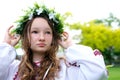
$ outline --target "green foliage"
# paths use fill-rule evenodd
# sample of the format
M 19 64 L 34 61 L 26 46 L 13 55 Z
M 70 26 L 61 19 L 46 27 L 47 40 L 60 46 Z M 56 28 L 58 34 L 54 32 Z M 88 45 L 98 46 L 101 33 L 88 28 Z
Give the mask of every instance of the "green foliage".
M 22 46 L 21 43 L 22 45 L 21 41 L 21 39 L 15 47 L 17 49 L 22 47 Z
M 98 48 L 99 50 L 104 51 L 105 51 L 105 49 L 109 46 L 111 46 L 111 44 L 109 44 L 108 40 L 110 40 L 112 35 L 111 34 L 111 29 L 108 27 L 104 27 L 104 25 L 102 24 L 97 24 L 97 25 L 92 22 L 91 22 L 87 24 L 86 24 L 81 27 L 82 31 L 82 38 L 80 43 L 86 45 L 90 46 L 94 49 Z
M 79 23 L 81 22 L 77 22 L 73 24 L 69 24 L 71 30 L 72 29 L 76 29 L 76 30 L 80 29 L 81 26 L 84 26 Z
M 68 17 L 72 16 L 72 13 L 71 12 L 67 12 L 63 14 L 62 17 L 63 21 L 67 20 L 68 18 Z
M 94 20 L 87 23 L 84 23 L 83 25 L 79 23 L 77 23 L 70 25 L 71 30 L 72 29 L 76 29 L 76 30 L 80 29 L 82 30 L 82 34 L 79 35 L 82 36 L 80 44 L 82 44 L 90 46 L 94 49 L 97 48 L 101 51 L 104 52 L 107 48 L 112 47 L 114 47 L 114 51 L 117 53 L 120 52 L 120 46 L 119 48 L 120 42 L 119 44 L 120 40 L 119 38 L 120 36 L 120 29 L 116 29 L 114 30 L 110 27 L 106 27 L 103 23 L 97 24 L 96 24 Z
M 120 67 L 110 67 L 112 68 L 108 68 L 109 76 L 108 80 L 119 80 L 120 78 Z
M 79 23 L 77 23 L 70 25 L 71 30 L 72 29 L 77 29 L 75 30 L 81 29 L 82 31 L 82 32 L 79 37 L 80 38 L 81 38 L 80 42 L 78 43 L 92 47 L 93 49 L 97 49 L 96 48 L 100 50 L 103 54 L 105 59 L 105 62 L 108 64 L 112 64 L 114 59 L 113 58 L 114 55 L 120 55 L 120 46 L 119 48 L 120 42 L 120 38 L 119 40 L 120 34 L 120 29 L 116 29 L 114 30 L 110 27 L 108 27 L 102 23 L 95 23 L 94 19 L 93 21 L 87 22 L 89 23 L 84 23 L 83 25 Z
M 120 25 L 120 19 L 116 17 L 111 13 L 110 13 L 108 18 L 102 19 L 97 19 L 96 18 L 95 23 L 99 24 L 100 23 L 104 23 L 106 26 L 111 27 L 113 26 L 112 23 L 116 23 L 119 27 Z
M 111 40 L 112 44 L 114 47 L 114 51 L 116 54 L 120 54 L 120 28 L 113 31 L 113 36 Z

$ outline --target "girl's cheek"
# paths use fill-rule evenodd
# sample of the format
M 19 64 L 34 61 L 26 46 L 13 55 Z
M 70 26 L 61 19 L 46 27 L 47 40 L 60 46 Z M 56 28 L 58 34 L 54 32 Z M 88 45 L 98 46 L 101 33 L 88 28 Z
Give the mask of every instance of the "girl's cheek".
M 45 39 L 50 40 L 52 39 L 52 36 L 46 36 Z
M 38 35 L 31 35 L 32 40 L 33 39 L 37 39 L 38 37 Z
M 49 38 L 47 37 L 51 38 L 53 36 L 51 35 L 45 35 L 46 38 Z

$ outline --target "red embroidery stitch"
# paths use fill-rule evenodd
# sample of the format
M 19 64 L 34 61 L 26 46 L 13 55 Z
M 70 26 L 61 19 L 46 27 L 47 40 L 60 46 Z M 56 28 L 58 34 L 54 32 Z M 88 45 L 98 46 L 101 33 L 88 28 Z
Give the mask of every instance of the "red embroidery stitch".
M 16 80 L 18 75 L 18 73 L 17 71 L 13 79 L 14 80 Z
M 97 55 L 101 55 L 101 52 L 97 49 L 94 50 L 94 55 L 97 56 Z

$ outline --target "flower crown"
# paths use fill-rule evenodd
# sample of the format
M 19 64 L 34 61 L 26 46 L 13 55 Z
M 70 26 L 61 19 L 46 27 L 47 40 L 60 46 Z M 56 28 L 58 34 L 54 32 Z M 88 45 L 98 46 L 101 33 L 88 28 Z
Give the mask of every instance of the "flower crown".
M 22 35 L 24 28 L 28 21 L 30 20 L 35 16 L 41 16 L 39 15 L 44 14 L 48 16 L 48 19 L 52 21 L 56 32 L 59 34 L 62 34 L 63 30 L 63 22 L 62 18 L 59 13 L 56 13 L 53 9 L 49 9 L 44 5 L 41 6 L 36 3 L 35 3 L 33 8 L 29 8 L 29 9 L 24 11 L 25 13 L 25 15 L 20 17 L 20 19 L 15 22 L 17 22 L 17 26 L 15 30 L 12 32 L 16 32 L 14 33 Z

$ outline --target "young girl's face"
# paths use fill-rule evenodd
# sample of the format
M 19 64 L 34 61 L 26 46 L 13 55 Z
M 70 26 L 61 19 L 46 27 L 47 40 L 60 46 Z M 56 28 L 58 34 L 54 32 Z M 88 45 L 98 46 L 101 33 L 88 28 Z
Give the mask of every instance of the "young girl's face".
M 34 20 L 31 26 L 30 35 L 30 37 L 31 41 L 30 39 L 31 48 L 33 52 L 33 53 L 37 53 L 42 52 L 43 53 L 50 48 L 52 41 L 53 36 L 52 38 L 53 34 L 52 31 L 48 23 L 45 19 L 41 18 L 38 18 L 34 19 Z

